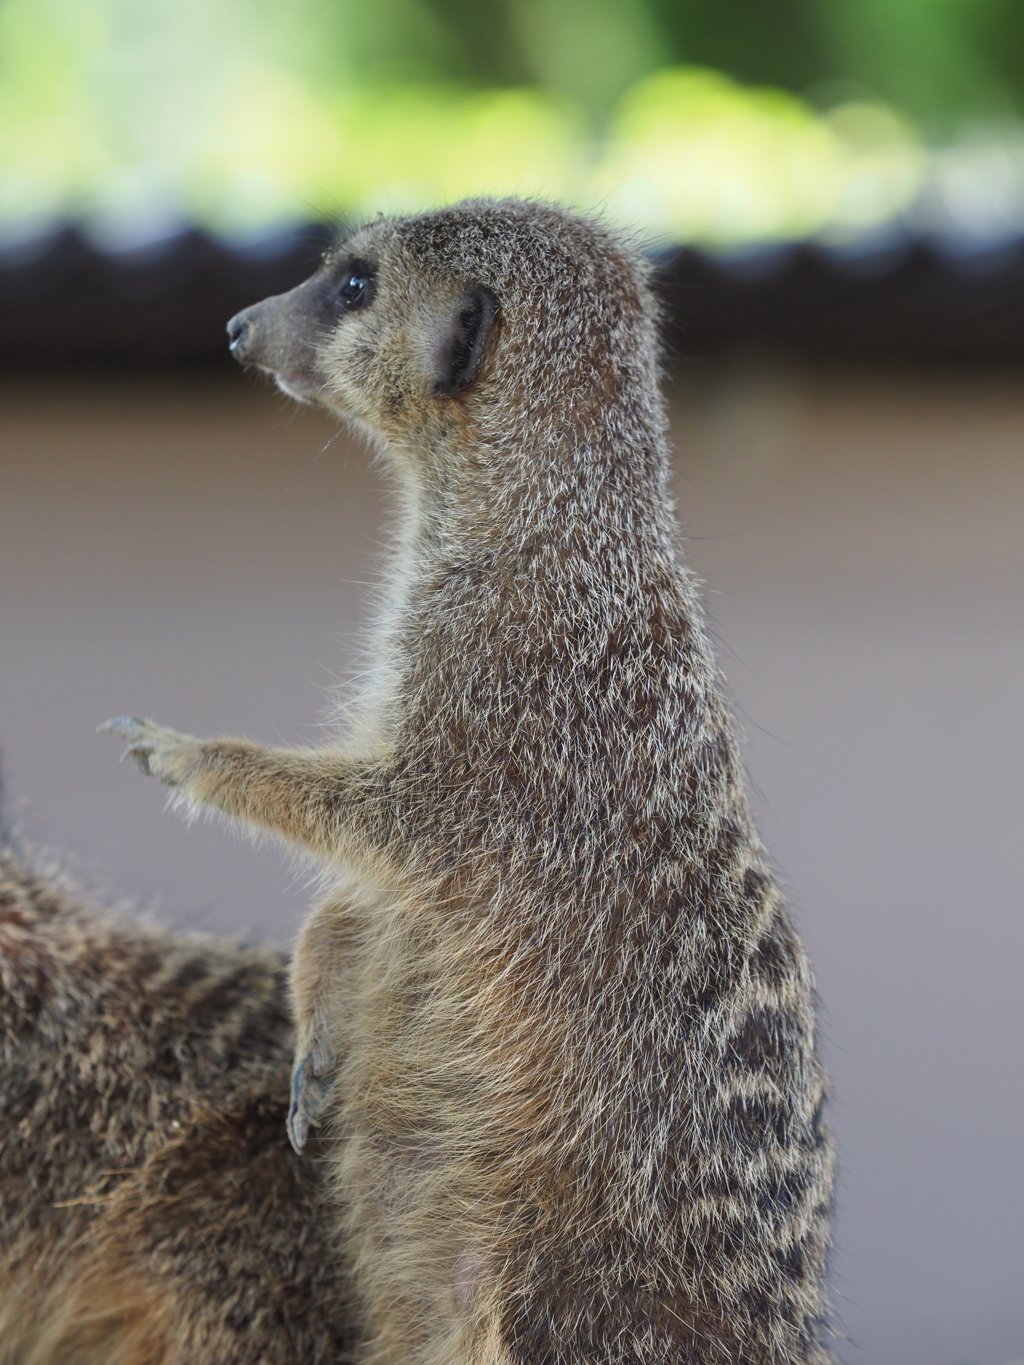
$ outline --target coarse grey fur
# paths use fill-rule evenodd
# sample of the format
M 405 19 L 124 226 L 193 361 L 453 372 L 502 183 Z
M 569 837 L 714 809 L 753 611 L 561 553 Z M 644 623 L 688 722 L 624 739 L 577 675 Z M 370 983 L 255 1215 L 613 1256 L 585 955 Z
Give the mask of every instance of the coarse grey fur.
M 300 752 L 228 740 L 202 742 L 132 717 L 112 722 L 141 768 L 173 786 L 187 808 L 211 807 L 305 847 L 336 877 L 335 889 L 303 928 L 293 973 L 299 1033 L 291 1132 L 300 1146 L 311 1123 L 329 1117 L 343 1234 L 361 1308 L 364 1365 L 814 1365 L 827 1360 L 822 1287 L 832 1186 L 832 1146 L 821 1116 L 826 1082 L 816 1052 L 811 975 L 751 820 L 739 757 L 694 585 L 677 554 L 654 302 L 640 254 L 604 228 L 542 203 L 473 201 L 418 216 L 377 220 L 340 243 L 306 286 L 247 310 L 230 325 L 237 358 L 274 373 L 285 392 L 322 402 L 369 433 L 392 467 L 402 500 L 364 704 L 326 747 Z

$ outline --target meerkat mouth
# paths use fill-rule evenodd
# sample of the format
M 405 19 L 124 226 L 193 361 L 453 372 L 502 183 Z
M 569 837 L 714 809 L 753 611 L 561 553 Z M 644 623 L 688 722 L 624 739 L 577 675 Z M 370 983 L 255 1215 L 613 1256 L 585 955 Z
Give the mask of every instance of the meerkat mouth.
M 323 382 L 318 376 L 297 372 L 278 371 L 267 368 L 263 371 L 271 376 L 279 389 L 287 396 L 297 401 L 308 403 L 317 400 L 323 391 Z

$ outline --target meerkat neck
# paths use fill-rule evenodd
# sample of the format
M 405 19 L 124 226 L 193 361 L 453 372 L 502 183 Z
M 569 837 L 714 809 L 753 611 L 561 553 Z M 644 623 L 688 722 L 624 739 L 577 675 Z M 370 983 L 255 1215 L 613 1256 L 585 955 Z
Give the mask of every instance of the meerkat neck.
M 415 564 L 417 574 L 428 575 L 450 568 L 534 555 L 542 544 L 568 547 L 585 556 L 613 539 L 624 546 L 633 539 L 649 550 L 655 541 L 668 547 L 674 537 L 672 510 L 667 488 L 667 449 L 661 430 L 634 417 L 636 405 L 616 418 L 585 422 L 570 413 L 563 421 L 559 415 L 524 432 L 519 425 L 506 432 L 500 419 L 481 423 L 470 438 L 431 441 L 419 459 L 401 458 L 393 461 L 401 488 L 396 564 L 404 581 Z
M 667 490 L 665 442 L 659 430 L 623 420 L 576 431 L 568 443 L 564 425 L 516 441 L 493 429 L 418 457 L 397 450 L 391 463 L 399 489 L 390 556 L 384 571 L 375 630 L 370 643 L 368 687 L 363 696 L 369 721 L 389 733 L 406 710 L 442 712 L 467 678 L 483 679 L 512 666 L 510 653 L 528 621 L 531 637 L 545 621 L 553 638 L 573 639 L 581 657 L 600 656 L 610 623 L 669 614 L 697 638 L 702 636 L 700 609 L 689 579 L 676 554 L 673 512 Z

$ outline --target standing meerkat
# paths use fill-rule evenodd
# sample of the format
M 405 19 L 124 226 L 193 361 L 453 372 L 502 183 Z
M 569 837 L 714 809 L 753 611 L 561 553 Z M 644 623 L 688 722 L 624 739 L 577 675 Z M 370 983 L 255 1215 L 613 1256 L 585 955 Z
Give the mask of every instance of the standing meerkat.
M 99 909 L 50 875 L 44 875 L 0 839 L 0 1365 L 322 1365 L 340 1365 L 350 1358 L 349 1304 L 316 1165 L 294 1156 L 285 1133 L 293 1042 L 284 958 L 271 950 L 176 936 Z
M 751 821 L 737 748 L 693 583 L 677 557 L 653 299 L 639 254 L 601 227 L 539 203 L 479 201 L 368 225 L 338 245 L 307 284 L 241 312 L 229 326 L 236 358 L 273 374 L 286 394 L 323 403 L 370 434 L 394 471 L 402 504 L 364 702 L 333 745 L 317 750 L 266 749 L 242 740 L 201 741 L 133 717 L 110 722 L 142 769 L 172 786 L 186 808 L 209 807 L 306 848 L 337 876 L 334 891 L 303 927 L 293 977 L 299 1031 L 290 1130 L 298 1147 L 314 1121 L 329 1119 L 342 1224 L 361 1309 L 364 1365 L 788 1365 L 824 1362 L 823 1289 L 833 1157 L 822 1115 L 825 1080 L 816 1052 L 811 976 Z

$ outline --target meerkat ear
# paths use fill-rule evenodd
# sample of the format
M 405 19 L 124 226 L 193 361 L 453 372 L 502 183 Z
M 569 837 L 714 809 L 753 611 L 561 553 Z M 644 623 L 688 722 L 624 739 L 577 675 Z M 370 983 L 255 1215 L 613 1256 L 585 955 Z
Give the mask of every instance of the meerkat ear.
M 439 368 L 434 390 L 437 395 L 455 396 L 469 387 L 477 377 L 486 343 L 496 312 L 495 300 L 489 291 L 481 287 L 470 287 L 458 298 L 447 332 L 438 351 Z

